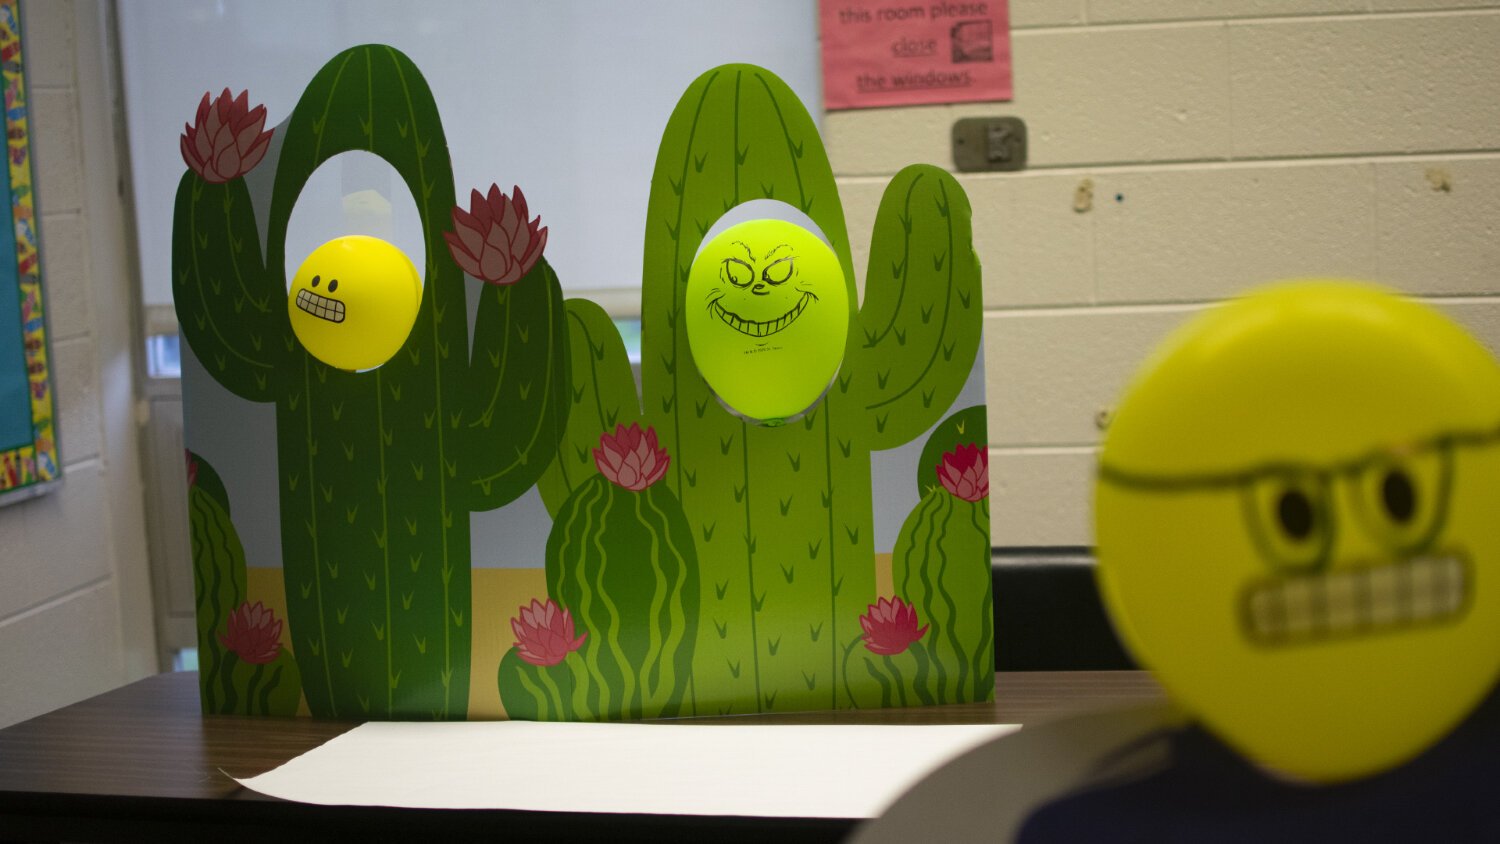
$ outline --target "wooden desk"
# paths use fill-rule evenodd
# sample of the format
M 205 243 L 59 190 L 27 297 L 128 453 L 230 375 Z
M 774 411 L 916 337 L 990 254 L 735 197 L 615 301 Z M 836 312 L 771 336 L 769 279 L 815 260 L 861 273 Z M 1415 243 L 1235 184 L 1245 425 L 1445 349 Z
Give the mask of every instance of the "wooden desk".
M 856 820 L 620 815 L 502 811 L 444 811 L 315 806 L 275 800 L 239 787 L 226 773 L 243 777 L 262 773 L 356 726 L 351 722 L 206 716 L 199 713 L 196 673 L 161 674 L 0 731 L 0 840 L 134 841 L 199 840 L 211 842 L 337 839 L 394 840 L 538 839 L 767 841 L 839 841 L 853 829 Z M 746 717 L 735 723 L 1037 723 L 1083 710 L 1159 700 L 1162 692 L 1148 675 L 1138 672 L 1001 673 L 995 704 Z

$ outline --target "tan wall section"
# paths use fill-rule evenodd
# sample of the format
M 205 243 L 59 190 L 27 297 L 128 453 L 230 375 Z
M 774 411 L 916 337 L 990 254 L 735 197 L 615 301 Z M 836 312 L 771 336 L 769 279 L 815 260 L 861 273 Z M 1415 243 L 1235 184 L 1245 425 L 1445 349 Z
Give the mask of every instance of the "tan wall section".
M 136 409 L 139 386 L 132 357 L 137 353 L 123 199 L 119 192 L 121 150 L 115 145 L 118 102 L 107 4 L 82 0 L 22 2 L 23 54 L 27 76 L 44 293 L 54 370 L 64 482 L 61 489 L 40 498 L 0 507 L 0 727 L 113 688 L 158 670 L 147 559 Z
M 917 161 L 951 167 L 949 127 L 962 116 L 1016 115 L 1029 124 L 1030 166 L 1024 173 L 961 175 L 974 209 L 974 240 L 984 266 L 994 542 L 1007 546 L 1091 545 L 1090 488 L 1099 423 L 1147 351 L 1188 315 L 1251 286 L 1292 276 L 1360 277 L 1428 298 L 1469 326 L 1493 350 L 1500 344 L 1500 69 L 1500 2 L 1466 0 L 1013 0 L 1014 102 L 844 111 L 826 115 L 825 135 L 846 205 L 857 268 L 868 256 L 870 224 L 884 184 L 899 167 Z

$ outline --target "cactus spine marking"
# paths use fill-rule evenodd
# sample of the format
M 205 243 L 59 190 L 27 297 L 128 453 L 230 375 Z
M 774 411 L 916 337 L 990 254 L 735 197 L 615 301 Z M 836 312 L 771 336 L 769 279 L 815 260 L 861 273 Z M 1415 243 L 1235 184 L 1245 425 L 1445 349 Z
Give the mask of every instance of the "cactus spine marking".
M 461 718 L 466 714 L 470 664 L 470 511 L 502 506 L 529 488 L 553 458 L 569 409 L 562 300 L 555 275 L 543 261 L 511 287 L 483 287 L 471 358 L 462 271 L 446 258 L 442 231 L 454 202 L 452 173 L 436 105 L 420 74 L 405 56 L 389 47 L 365 45 L 340 53 L 313 78 L 288 121 L 275 170 L 265 251 L 243 177 L 211 184 L 190 171 L 178 189 L 174 246 L 174 288 L 180 324 L 195 354 L 220 384 L 244 399 L 276 403 L 282 550 L 290 626 L 311 712 L 322 717 Z M 286 230 L 297 195 L 313 172 L 328 159 L 348 150 L 365 150 L 384 158 L 404 180 L 421 214 L 427 253 L 422 301 L 415 326 L 400 351 L 381 368 L 361 374 L 336 370 L 311 357 L 293 336 L 285 307 L 284 255 Z

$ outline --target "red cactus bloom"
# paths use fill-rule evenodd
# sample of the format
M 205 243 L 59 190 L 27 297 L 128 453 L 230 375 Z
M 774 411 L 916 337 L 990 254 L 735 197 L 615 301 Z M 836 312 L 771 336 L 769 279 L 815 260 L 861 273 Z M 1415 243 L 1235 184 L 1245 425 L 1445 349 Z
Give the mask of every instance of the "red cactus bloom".
M 275 618 L 274 612 L 257 601 L 253 606 L 246 602 L 228 616 L 226 633 L 218 635 L 219 641 L 247 663 L 262 664 L 274 661 L 279 653 L 283 622 Z
M 628 428 L 619 424 L 613 436 L 607 433 L 601 435 L 601 448 L 595 448 L 593 452 L 597 468 L 608 480 L 625 489 L 633 491 L 643 490 L 664 477 L 670 461 L 668 453 L 660 447 L 654 429 L 649 427 L 643 431 L 637 422 Z
M 538 228 L 540 217 L 527 221 L 528 208 L 521 188 L 513 187 L 513 199 L 501 192 L 496 184 L 492 184 L 486 197 L 472 190 L 470 210 L 466 213 L 461 206 L 454 206 L 452 215 L 456 232 L 444 232 L 452 257 L 470 275 L 491 284 L 508 285 L 519 281 L 541 258 L 546 244 L 548 228 Z
M 186 125 L 180 143 L 181 151 L 186 164 L 205 181 L 212 183 L 227 182 L 248 172 L 260 163 L 266 153 L 273 130 L 263 130 L 266 120 L 265 105 L 248 108 L 248 92 L 244 91 L 235 99 L 226 87 L 221 95 L 211 102 L 209 93 L 205 93 L 198 108 L 194 124 Z
M 198 461 L 194 459 L 191 451 L 184 449 L 187 466 L 187 473 L 188 487 L 191 488 L 196 486 L 198 472 L 199 466 Z
M 519 615 L 511 620 L 511 627 L 517 640 L 514 645 L 520 658 L 533 665 L 549 666 L 558 664 L 570 653 L 579 649 L 585 640 L 588 632 L 574 638 L 575 628 L 570 611 L 559 607 L 553 600 L 549 599 L 544 604 L 533 598 L 529 606 L 520 606 Z
M 973 443 L 957 446 L 953 452 L 945 452 L 942 456 L 942 461 L 937 467 L 938 478 L 942 484 L 952 495 L 971 502 L 977 502 L 987 497 L 989 493 L 987 450 Z
M 929 626 L 918 627 L 918 618 L 915 608 L 899 597 L 879 598 L 877 604 L 868 605 L 868 613 L 860 617 L 864 643 L 871 652 L 882 655 L 894 655 L 906 651 L 911 644 L 922 638 Z

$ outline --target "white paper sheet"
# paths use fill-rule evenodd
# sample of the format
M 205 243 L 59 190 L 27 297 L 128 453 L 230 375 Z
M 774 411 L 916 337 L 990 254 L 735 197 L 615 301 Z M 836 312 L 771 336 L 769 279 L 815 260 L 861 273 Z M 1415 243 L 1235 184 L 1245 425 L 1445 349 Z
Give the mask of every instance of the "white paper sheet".
M 1015 725 L 773 725 L 571 724 L 520 722 L 465 722 L 461 723 L 369 723 L 348 732 L 270 772 L 238 782 L 261 793 L 289 800 L 328 805 L 703 815 L 872 818 L 929 772 L 968 750 L 1019 728 Z

